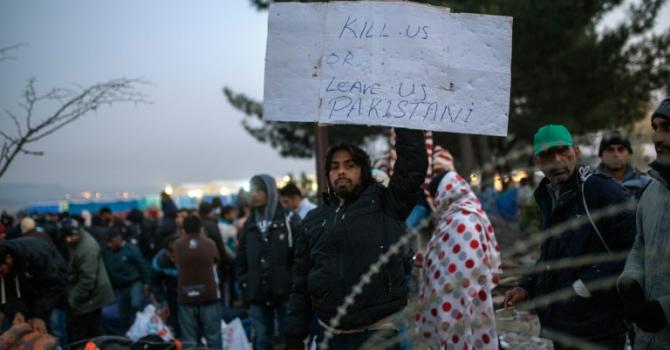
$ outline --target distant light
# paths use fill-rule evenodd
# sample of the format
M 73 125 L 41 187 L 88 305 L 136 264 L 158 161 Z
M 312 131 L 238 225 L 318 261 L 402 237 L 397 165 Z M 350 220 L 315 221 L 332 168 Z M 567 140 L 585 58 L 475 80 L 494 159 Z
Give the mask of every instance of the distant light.
M 243 191 L 249 192 L 250 190 L 250 185 L 248 180 L 247 182 L 245 182 L 242 186 L 242 188 L 245 190 Z
M 495 190 L 499 192 L 503 190 L 503 180 L 501 176 L 500 175 L 496 175 L 494 178 L 494 186 Z
M 129 198 L 129 193 L 127 192 L 122 192 L 122 197 L 125 199 Z
M 470 179 L 470 184 L 473 186 L 479 186 L 481 181 L 480 176 L 478 173 L 474 172 L 472 173 L 471 173 L 469 177 Z
M 100 192 L 96 192 L 95 194 L 95 198 L 98 199 L 99 199 L 103 196 L 102 195 Z
M 231 190 L 229 188 L 225 187 L 221 187 L 220 190 L 220 194 L 224 196 L 229 196 L 231 194 Z
M 522 170 L 511 173 L 513 174 L 512 175 L 512 178 L 514 182 L 520 182 L 521 180 L 522 179 L 528 177 L 528 173 L 526 171 Z
M 189 198 L 201 198 L 203 195 L 203 191 L 200 189 L 196 189 L 192 190 L 189 190 L 187 194 Z
M 284 175 L 282 179 L 284 183 L 289 183 L 291 181 L 291 177 L 288 175 Z
M 167 195 L 171 195 L 173 194 L 173 190 L 172 186 L 168 184 L 168 185 L 165 186 L 164 191 Z
M 87 199 L 91 199 L 92 195 L 91 196 L 91 192 L 87 192 L 88 191 L 84 192 L 81 192 L 81 197 L 84 197 L 82 198 L 89 200 Z

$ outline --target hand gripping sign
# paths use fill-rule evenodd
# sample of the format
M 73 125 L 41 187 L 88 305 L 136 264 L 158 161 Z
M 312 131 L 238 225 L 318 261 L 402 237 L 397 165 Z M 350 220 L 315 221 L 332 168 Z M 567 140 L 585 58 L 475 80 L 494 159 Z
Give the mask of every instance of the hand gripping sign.
M 507 134 L 511 72 L 512 17 L 452 13 L 446 8 L 403 2 L 368 1 L 364 2 L 290 3 L 272 3 L 269 15 L 264 95 L 264 120 L 351 124 L 378 125 L 450 132 L 503 136 Z

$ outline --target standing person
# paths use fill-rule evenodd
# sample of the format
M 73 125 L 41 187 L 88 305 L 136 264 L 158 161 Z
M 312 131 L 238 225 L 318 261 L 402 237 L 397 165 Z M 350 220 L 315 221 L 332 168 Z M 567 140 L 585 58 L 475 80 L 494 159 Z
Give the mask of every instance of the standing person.
M 161 209 L 163 216 L 163 222 L 167 221 L 167 219 L 173 216 L 176 216 L 177 211 L 177 207 L 171 197 L 168 193 L 164 191 L 160 193 L 161 202 L 160 200 Z
M 429 190 L 435 201 L 437 221 L 434 233 L 426 248 L 422 269 L 423 280 L 419 297 L 420 302 L 426 302 L 422 312 L 416 317 L 419 330 L 430 347 L 436 349 L 442 346 L 449 348 L 488 349 L 498 350 L 498 343 L 491 290 L 497 285 L 501 262 L 500 249 L 496 241 L 492 224 L 483 210 L 479 201 L 463 178 L 453 170 L 434 177 L 429 186 Z
M 226 252 L 231 258 L 235 258 L 236 253 L 237 241 L 237 230 L 234 223 L 236 214 L 236 211 L 234 207 L 229 205 L 224 205 L 221 209 L 220 217 L 218 225 L 221 236 Z
M 183 227 L 186 234 L 175 242 L 175 256 L 178 274 L 178 319 L 185 348 L 190 349 L 196 347 L 201 337 L 206 340 L 208 348 L 218 349 L 222 347 L 220 294 L 218 279 L 218 270 L 219 254 L 215 243 L 204 235 L 200 218 L 195 215 L 190 215 L 183 219 Z
M 637 234 L 635 242 L 626 262 L 625 268 L 618 281 L 618 287 L 624 303 L 626 315 L 636 326 L 635 349 L 670 349 L 670 270 L 668 264 L 670 254 L 670 98 L 665 98 L 652 116 L 653 140 L 657 155 L 656 159 L 650 166 L 649 175 L 654 179 L 641 196 L 636 217 L 637 227 Z
M 160 250 L 152 260 L 152 271 L 151 290 L 160 308 L 160 313 L 166 321 L 167 325 L 171 327 L 176 337 L 181 336 L 178 320 L 178 305 L 177 301 L 178 289 L 178 273 L 176 263 L 176 258 L 174 249 L 176 241 L 180 238 L 177 234 L 166 238 L 166 245 L 164 249 Z
M 358 349 L 370 336 L 379 331 L 397 333 L 391 322 L 395 314 L 406 305 L 408 292 L 402 254 L 393 255 L 378 273 L 374 274 L 349 308 L 337 327 L 333 327 L 330 322 L 354 286 L 369 269 L 404 233 L 404 222 L 422 194 L 421 186 L 424 181 L 428 163 L 422 130 L 397 129 L 397 159 L 388 188 L 377 183 L 372 179 L 370 158 L 367 153 L 355 145 L 341 144 L 330 148 L 326 155 L 325 170 L 328 175 L 328 192 L 324 204 L 308 214 L 303 222 L 304 229 L 297 241 L 292 291 L 289 302 L 289 313 L 287 333 L 287 348 L 303 348 L 303 341 L 307 336 L 311 318 L 315 313 L 322 330 L 326 329 L 334 335 L 329 342 L 330 346 L 345 349 Z M 324 340 L 321 334 L 317 340 Z
M 144 305 L 145 298 L 148 297 L 150 289 L 150 270 L 139 249 L 134 244 L 128 243 L 124 240 L 120 231 L 115 228 L 111 228 L 108 233 L 107 246 L 103 253 L 103 259 L 113 288 L 117 298 L 119 313 L 119 317 L 122 330 L 127 331 L 133 323 L 136 312 L 141 311 Z
M 47 325 L 50 332 L 58 337 L 61 346 L 67 346 L 68 341 L 65 321 L 67 305 L 67 266 L 57 249 L 45 239 L 26 236 L 0 243 L 0 284 L 2 288 L 0 308 L 6 318 L 13 319 L 15 312 L 21 312 L 26 318 L 33 329 L 41 333 L 47 333 Z
M 639 171 L 630 164 L 630 157 L 633 153 L 630 141 L 623 135 L 617 131 L 613 131 L 604 135 L 600 142 L 598 155 L 601 161 L 596 171 L 611 176 L 627 190 L 631 198 L 638 200 L 645 188 L 651 180 L 649 176 Z
M 541 272 L 525 276 L 517 287 L 507 292 L 505 298 L 505 305 L 514 305 L 519 302 L 567 289 L 574 293 L 569 299 L 555 302 L 537 311 L 542 327 L 588 341 L 609 349 L 622 349 L 625 343 L 625 328 L 621 313 L 622 306 L 614 288 L 590 291 L 590 283 L 600 279 L 618 275 L 623 270 L 623 261 L 595 264 L 572 268 L 552 269 L 551 262 L 591 255 L 612 254 L 629 251 L 635 236 L 635 221 L 634 211 L 628 207 L 612 216 L 591 222 L 591 213 L 612 206 L 632 203 L 624 189 L 609 176 L 598 174 L 589 175 L 588 168 L 579 164 L 580 152 L 568 130 L 563 125 L 548 125 L 539 129 L 534 138 L 534 162 L 545 175 L 534 194 L 541 216 L 541 229 L 546 230 L 582 217 L 590 220 L 576 228 L 565 229 L 560 235 L 547 237 L 541 246 L 538 263 L 550 265 Z M 555 349 L 563 349 L 564 345 L 554 342 Z
M 218 225 L 226 253 L 226 255 L 232 259 L 236 259 L 237 244 L 238 246 L 237 237 L 238 237 L 237 230 L 234 223 L 236 212 L 233 206 L 226 205 L 221 207 L 220 219 Z M 225 269 L 224 287 L 222 290 L 224 297 L 224 306 L 228 307 L 232 307 L 237 298 L 235 270 L 234 262 L 230 264 L 226 264 Z
M 286 318 L 286 307 L 291 285 L 291 268 L 293 260 L 293 243 L 300 231 L 299 220 L 296 215 L 290 215 L 279 203 L 275 180 L 271 176 L 263 174 L 252 177 L 250 184 L 250 203 L 253 209 L 250 216 L 241 230 L 237 260 L 238 279 L 241 286 L 243 300 L 250 305 L 250 312 L 255 336 L 253 349 L 262 350 L 272 349 L 275 320 L 277 321 L 279 336 L 283 339 L 285 334 Z
M 69 248 L 68 299 L 70 313 L 69 318 L 70 342 L 74 343 L 102 335 L 101 324 L 101 312 L 103 306 L 114 302 L 114 294 L 102 257 L 101 249 L 97 242 L 91 235 L 81 228 L 75 219 L 65 219 L 62 223 L 61 230 Z M 83 343 L 77 344 L 83 347 Z
M 317 207 L 316 205 L 303 196 L 299 188 L 294 183 L 290 182 L 283 187 L 279 191 L 280 201 L 283 207 L 288 210 L 298 215 L 301 220 L 306 216 L 308 212 Z
M 103 226 L 108 229 L 115 228 L 121 231 L 122 235 L 124 239 L 128 237 L 128 229 L 124 221 L 115 216 L 114 215 L 110 207 L 104 207 L 100 209 L 98 214 L 102 221 Z
M 225 291 L 226 275 L 226 266 L 233 263 L 233 261 L 226 252 L 225 246 L 219 229 L 218 220 L 219 215 L 215 213 L 215 211 L 210 203 L 203 201 L 199 204 L 198 211 L 204 231 L 205 235 L 215 243 L 220 258 L 218 266 L 219 287 L 221 291 Z

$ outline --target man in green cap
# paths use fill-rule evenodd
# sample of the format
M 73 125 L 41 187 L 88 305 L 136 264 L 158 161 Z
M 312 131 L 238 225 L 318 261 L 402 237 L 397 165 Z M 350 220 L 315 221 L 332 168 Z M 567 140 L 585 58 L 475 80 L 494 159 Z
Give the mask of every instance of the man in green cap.
M 507 292 L 504 301 L 506 306 L 558 292 L 568 292 L 572 295 L 536 310 L 543 329 L 564 334 L 611 349 L 624 349 L 626 331 L 622 316 L 623 307 L 613 284 L 607 288 L 596 289 L 593 283 L 603 279 L 617 276 L 623 269 L 624 260 L 565 268 L 553 267 L 556 262 L 588 256 L 618 254 L 629 251 L 635 236 L 635 218 L 634 207 L 624 205 L 629 202 L 629 197 L 621 186 L 610 177 L 600 174 L 591 174 L 589 167 L 579 164 L 580 150 L 575 144 L 569 131 L 563 125 L 546 125 L 538 130 L 534 138 L 534 162 L 545 175 L 534 194 L 541 216 L 541 230 L 549 230 L 560 225 L 568 225 L 564 230 L 545 239 L 541 246 L 540 257 L 537 263 L 548 266 L 539 272 L 524 276 L 517 287 Z M 622 209 L 614 215 L 593 220 L 592 214 L 608 207 L 622 204 Z M 555 340 L 554 349 L 565 349 L 564 344 Z M 578 226 L 568 226 L 578 219 Z

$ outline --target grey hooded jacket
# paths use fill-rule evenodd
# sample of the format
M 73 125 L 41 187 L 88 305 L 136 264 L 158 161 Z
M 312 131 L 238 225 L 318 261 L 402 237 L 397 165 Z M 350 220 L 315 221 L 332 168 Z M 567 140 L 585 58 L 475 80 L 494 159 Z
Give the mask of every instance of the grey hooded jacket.
M 649 174 L 654 180 L 647 187 L 639 201 L 636 215 L 637 229 L 637 235 L 632 249 L 627 259 L 624 270 L 620 278 L 631 278 L 635 280 L 643 287 L 647 301 L 658 300 L 664 312 L 668 324 L 670 324 L 670 189 L 670 184 L 658 171 L 651 169 Z M 670 349 L 670 326 L 667 326 L 658 333 L 647 333 L 636 327 L 635 349 Z
M 262 211 L 255 207 L 239 234 L 239 245 L 237 251 L 236 263 L 238 278 L 241 287 L 243 300 L 250 304 L 276 304 L 283 303 L 288 299 L 291 285 L 291 268 L 293 264 L 294 244 L 295 237 L 301 230 L 300 221 L 297 215 L 293 215 L 279 204 L 275 181 L 271 176 L 263 174 L 252 177 L 252 182 L 262 180 L 267 196 L 267 204 Z

